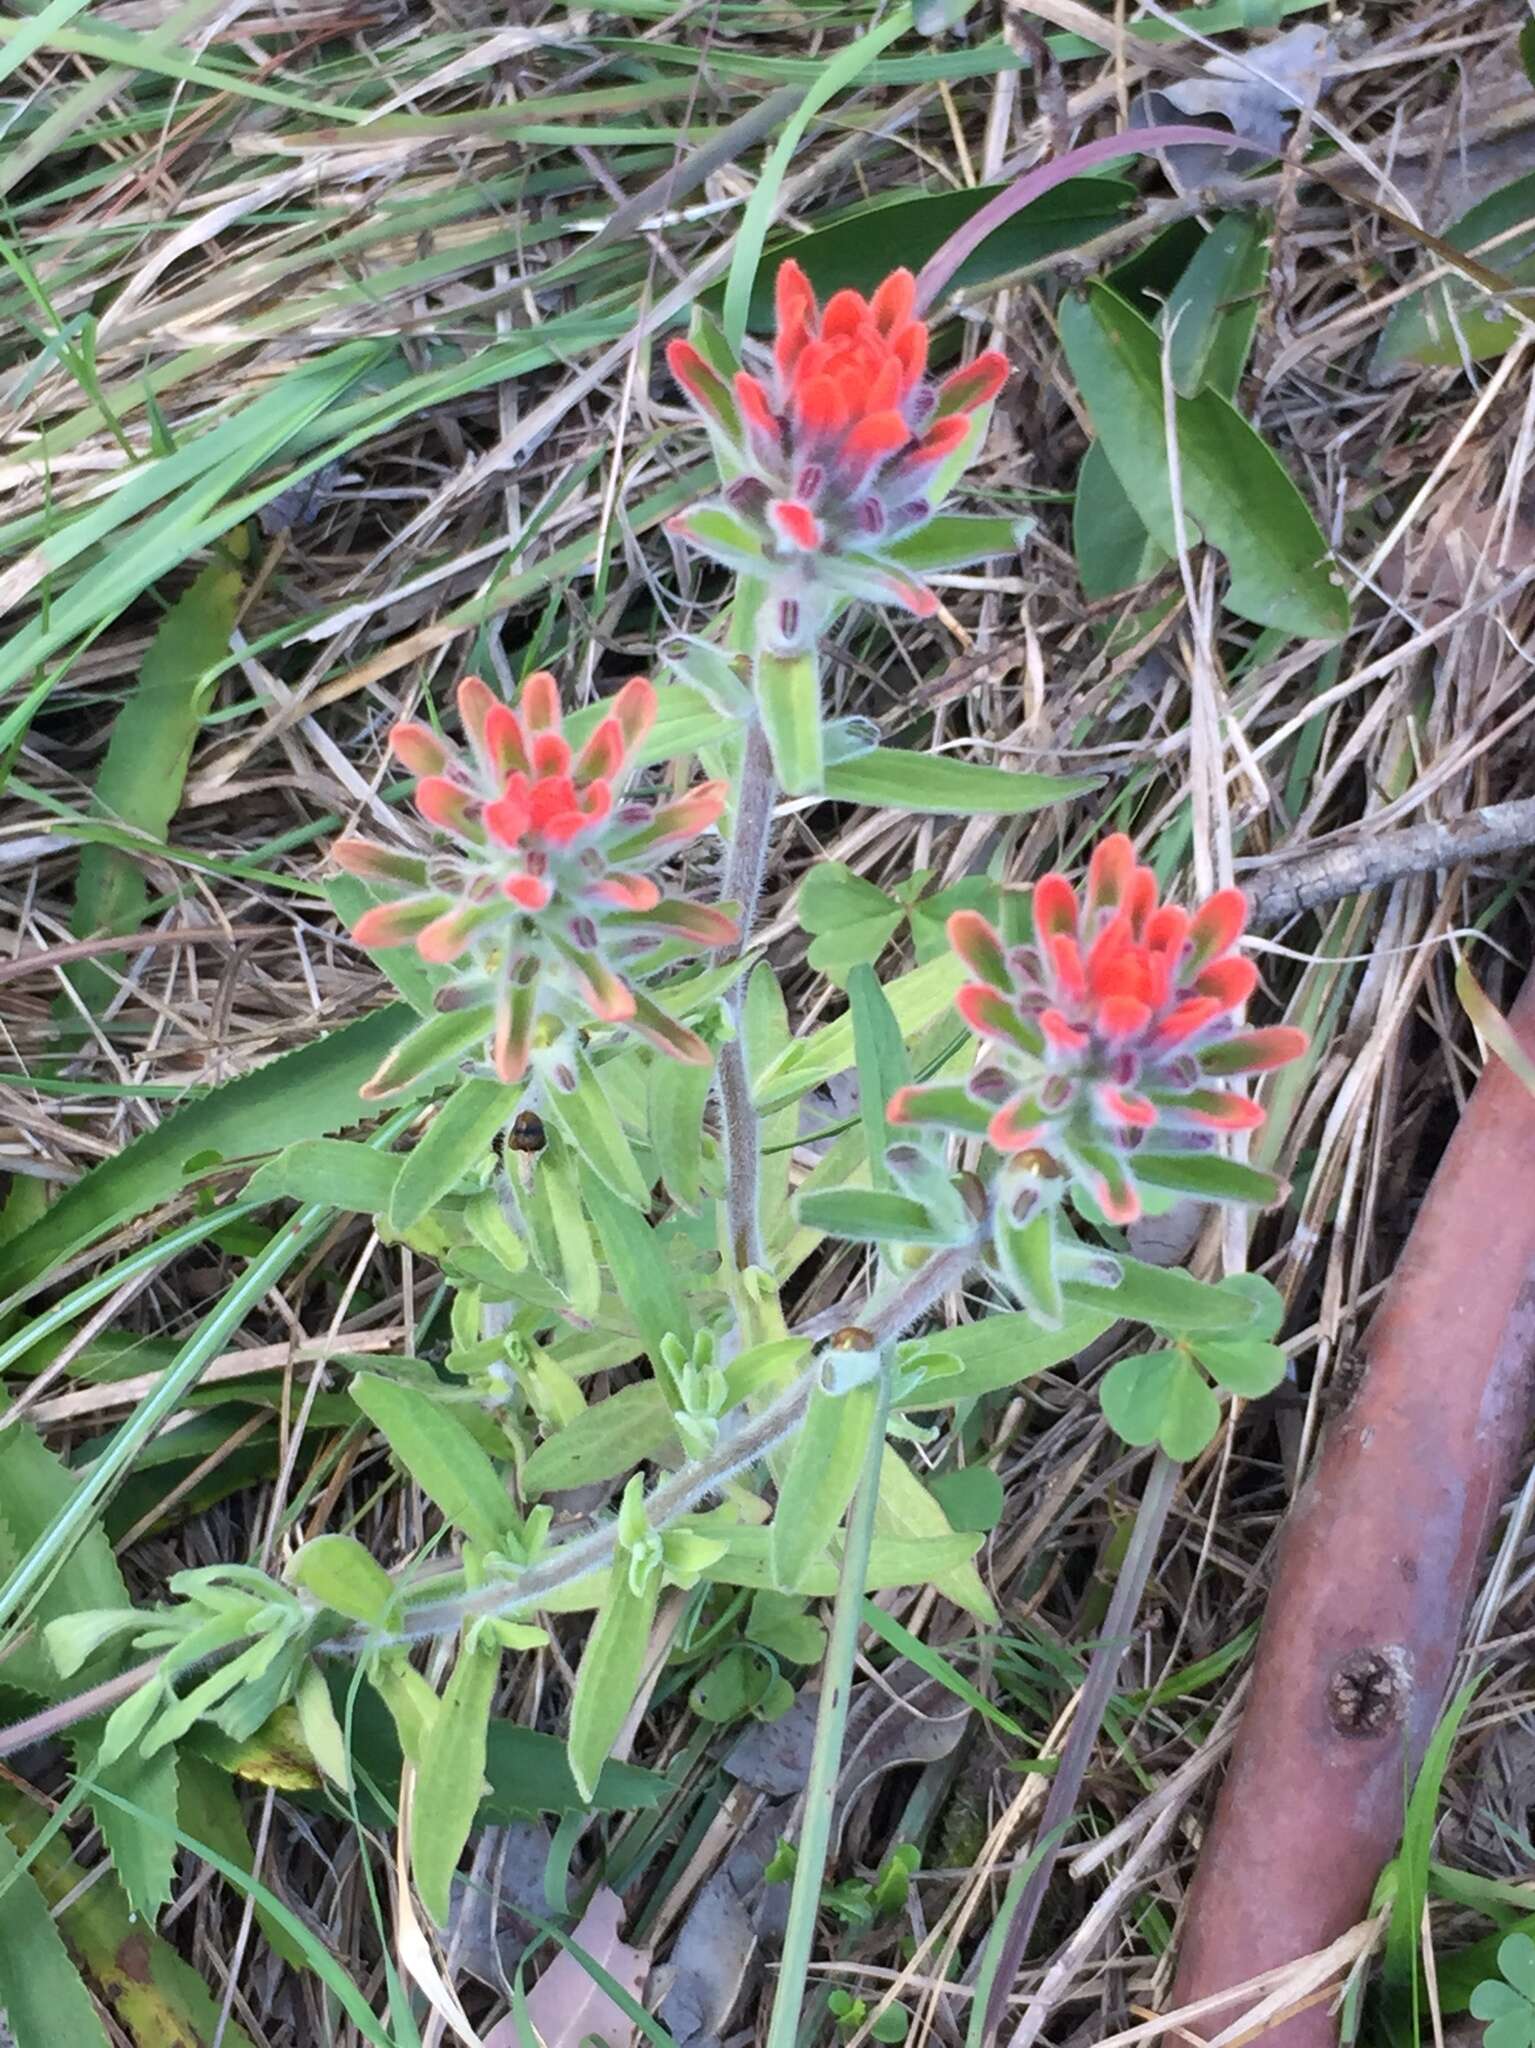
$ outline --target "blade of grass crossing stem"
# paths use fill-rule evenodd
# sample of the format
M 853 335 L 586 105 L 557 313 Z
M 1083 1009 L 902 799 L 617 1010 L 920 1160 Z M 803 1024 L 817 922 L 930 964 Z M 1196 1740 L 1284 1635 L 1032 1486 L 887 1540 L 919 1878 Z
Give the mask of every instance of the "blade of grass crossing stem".
M 741 222 L 726 286 L 723 307 L 723 327 L 732 352 L 739 356 L 746 331 L 753 283 L 786 171 L 816 113 L 857 78 L 879 53 L 911 28 L 911 5 L 902 3 L 885 22 L 839 52 L 810 87 L 764 165 Z
M 309 1205 L 284 1225 L 184 1346 L 147 1399 L 138 1407 L 81 1479 L 78 1490 L 0 1590 L 0 1628 L 25 1613 L 91 1523 L 138 1451 L 176 1408 L 212 1358 L 222 1351 L 252 1308 L 304 1250 L 320 1236 L 334 1212 L 327 1206 Z M 383 1126 L 371 1142 L 383 1149 L 405 1129 L 415 1112 L 405 1109 Z
M 1052 1855 L 1069 1824 L 1067 1819 L 1038 1840 L 1028 1856 L 1014 1871 L 1007 1886 L 995 1921 L 988 1935 L 972 1999 L 964 2048 L 985 2048 L 987 2012 L 1007 1944 L 1008 1934 L 1030 1882 L 1047 1855 Z
M 841 1574 L 823 1669 L 813 1750 L 781 1962 L 766 2048 L 795 2048 L 829 1846 L 857 1640 L 862 1618 L 864 1587 L 871 1551 L 891 1392 L 891 1367 L 888 1353 L 881 1359 L 875 1412 L 857 1492 L 848 1521 Z

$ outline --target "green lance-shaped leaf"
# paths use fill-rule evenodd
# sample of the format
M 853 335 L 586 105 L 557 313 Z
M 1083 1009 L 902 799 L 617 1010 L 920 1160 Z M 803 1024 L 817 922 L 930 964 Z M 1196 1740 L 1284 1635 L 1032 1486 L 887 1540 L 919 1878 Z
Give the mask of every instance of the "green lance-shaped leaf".
M 367 1145 L 330 1138 L 315 1138 L 291 1145 L 255 1172 L 245 1187 L 245 1195 L 254 1200 L 292 1199 L 302 1203 L 317 1203 L 362 1214 L 381 1215 L 387 1213 L 405 1160 L 401 1156 L 380 1152 Z
M 596 1073 L 582 1055 L 574 1060 L 576 1086 L 570 1090 L 549 1087 L 543 1095 L 545 1118 L 555 1125 L 580 1157 L 617 1197 L 642 1211 L 649 1207 L 650 1193 L 622 1127 Z
M 997 1215 L 995 1241 L 1000 1272 L 1009 1289 L 1046 1330 L 1059 1329 L 1064 1319 L 1065 1307 L 1057 1264 L 1056 1225 L 1053 1212 L 1041 1206 L 1023 1222 L 1016 1219 L 1004 1201 Z
M 571 1769 L 583 1799 L 591 1800 L 603 1765 L 638 1692 L 659 1596 L 661 1573 L 658 1565 L 637 1573 L 629 1571 L 622 1551 L 586 1644 L 572 1701 L 567 1748 Z
M 226 660 L 242 588 L 242 569 L 225 558 L 206 566 L 164 616 L 144 657 L 137 682 L 123 703 L 95 783 L 93 812 L 163 842 L 181 798 L 209 677 Z M 81 849 L 72 930 L 75 937 L 131 933 L 144 921 L 149 888 L 141 863 L 132 854 L 104 844 L 88 844 Z M 114 992 L 121 955 L 83 963 L 71 971 L 78 993 L 89 1009 L 99 1010 Z
M 1443 232 L 1442 242 L 1451 249 L 1471 256 L 1470 275 L 1451 275 L 1409 296 L 1393 308 L 1381 335 L 1373 366 L 1377 372 L 1408 362 L 1431 366 L 1459 367 L 1464 359 L 1487 360 L 1502 354 L 1514 343 L 1535 308 L 1535 222 L 1535 173 L 1530 173 L 1489 194 Z M 1526 289 L 1513 293 L 1492 289 L 1491 274 Z M 1431 260 L 1437 268 L 1444 259 L 1437 250 Z
M 1174 399 L 1183 511 L 1196 532 L 1225 555 L 1230 572 L 1227 603 L 1239 615 L 1302 637 L 1335 637 L 1348 629 L 1347 597 L 1333 579 L 1326 543 L 1308 507 L 1276 456 L 1222 395 L 1208 387 L 1193 398 Z M 1102 284 L 1065 300 L 1058 316 L 1062 343 L 1107 455 L 1129 499 L 1153 538 L 1170 554 L 1178 545 L 1173 513 L 1159 335 L 1131 306 Z
M 827 767 L 823 781 L 825 794 L 838 800 L 932 815 L 981 815 L 1018 816 L 1099 788 L 1101 778 L 1093 776 L 1055 777 L 1017 772 L 943 755 L 879 747 Z
M 858 1480 L 877 1405 L 877 1389 L 871 1379 L 835 1395 L 818 1386 L 811 1395 L 804 1420 L 789 1450 L 771 1530 L 771 1560 L 775 1586 L 786 1593 L 799 1590 L 808 1567 L 820 1558 L 840 1527 Z
M 537 1446 L 522 1469 L 522 1487 L 527 1498 L 616 1478 L 674 1445 L 677 1435 L 673 1412 L 660 1381 L 646 1378 L 621 1388 L 591 1406 Z
M 1240 212 L 1218 220 L 1184 270 L 1166 304 L 1160 326 L 1168 339 L 1169 365 L 1176 391 L 1191 399 L 1207 384 L 1230 400 L 1235 395 L 1254 332 L 1268 268 L 1268 221 L 1261 215 Z
M 1286 1186 L 1278 1177 L 1246 1163 L 1204 1153 L 1160 1153 L 1148 1148 L 1136 1151 L 1133 1163 L 1134 1177 L 1145 1185 L 1214 1202 L 1269 1207 L 1285 1199 Z
M 517 1513 L 489 1457 L 462 1422 L 423 1391 L 364 1373 L 352 1382 L 352 1399 L 384 1434 L 395 1456 L 451 1523 L 484 1551 L 494 1551 L 520 1535 Z
M 924 1203 L 894 1192 L 864 1189 L 829 1189 L 805 1194 L 797 1204 L 800 1221 L 809 1228 L 854 1242 L 944 1245 L 953 1241 L 952 1230 L 944 1223 L 934 1223 Z
M 667 1252 L 654 1229 L 633 1207 L 618 1198 L 596 1173 L 583 1166 L 582 1193 L 606 1255 L 617 1292 L 631 1315 L 669 1399 L 677 1392 L 662 1349 L 666 1336 L 684 1337 L 691 1325 L 688 1307 Z
M 323 1675 L 313 1661 L 307 1661 L 300 1674 L 295 1694 L 295 1705 L 303 1738 L 315 1763 L 323 1775 L 345 1793 L 353 1791 L 353 1778 L 345 1737 Z
M 1144 1323 L 1159 1331 L 1174 1335 L 1200 1331 L 1233 1331 L 1253 1326 L 1258 1312 L 1255 1303 L 1224 1286 L 1211 1286 L 1178 1269 L 1162 1269 L 1133 1258 L 1116 1256 L 1114 1262 L 1120 1276 L 1118 1286 L 1102 1286 L 1070 1277 L 1063 1282 L 1066 1299 L 1077 1306 L 1101 1309 L 1113 1317 Z
M 424 1741 L 411 1810 L 411 1865 L 416 1888 L 428 1913 L 439 1927 L 446 1924 L 450 1908 L 451 1881 L 479 1808 L 486 1774 L 487 1727 L 501 1663 L 501 1646 L 487 1633 L 483 1642 L 462 1644 L 454 1669 Z
M 649 1136 L 656 1163 L 668 1193 L 681 1208 L 696 1214 L 702 1200 L 704 1168 L 704 1117 L 713 1078 L 711 1067 L 662 1057 L 651 1062 L 649 1081 Z
M 310 1540 L 299 1549 L 285 1570 L 289 1584 L 306 1591 L 325 1606 L 362 1623 L 383 1629 L 393 1624 L 398 1595 L 394 1581 L 369 1551 L 354 1538 L 329 1532 Z
M 395 1185 L 389 1211 L 389 1224 L 396 1233 L 405 1233 L 466 1175 L 482 1164 L 497 1133 L 509 1122 L 523 1089 L 491 1080 L 471 1079 L 461 1083 L 438 1110 L 429 1126 L 406 1158 Z
M 892 1096 L 910 1080 L 910 1066 L 899 1024 L 870 964 L 854 966 L 848 984 L 860 1094 L 860 1116 L 864 1131 L 871 1182 L 877 1188 L 890 1186 L 890 1176 L 884 1160 L 891 1139 L 885 1108 Z
M 825 776 L 820 680 L 815 652 L 784 656 L 763 652 L 757 659 L 754 678 L 759 714 L 770 745 L 778 778 L 789 795 L 813 794 L 822 788 Z

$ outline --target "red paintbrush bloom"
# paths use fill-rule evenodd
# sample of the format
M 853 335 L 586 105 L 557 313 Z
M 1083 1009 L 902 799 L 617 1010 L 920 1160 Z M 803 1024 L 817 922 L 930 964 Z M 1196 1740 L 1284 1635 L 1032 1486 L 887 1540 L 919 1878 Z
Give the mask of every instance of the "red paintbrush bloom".
M 708 782 L 660 805 L 621 798 L 632 755 L 656 718 L 656 693 L 644 677 L 624 685 L 578 752 L 565 737 L 557 683 L 547 671 L 528 677 L 515 710 L 474 676 L 461 682 L 456 698 L 468 746 L 464 753 L 420 724 L 400 723 L 389 734 L 392 752 L 418 779 L 414 802 L 423 819 L 443 837 L 426 859 L 347 837 L 332 848 L 338 864 L 360 878 L 406 892 L 363 912 L 352 935 L 369 949 L 411 944 L 430 965 L 461 965 L 459 1004 L 484 991 L 493 1006 L 492 1059 L 502 1080 L 521 1078 L 541 1024 L 564 1028 L 584 1020 L 627 1024 L 677 1058 L 707 1060 L 705 1045 L 632 984 L 635 965 L 668 941 L 706 950 L 734 940 L 736 923 L 718 910 L 666 896 L 648 870 L 719 819 L 729 793 L 722 782 Z
M 722 500 L 672 520 L 672 530 L 727 565 L 767 574 L 773 586 L 771 637 L 780 650 L 792 651 L 812 643 L 831 595 L 854 596 L 928 615 L 937 607 L 932 591 L 889 550 L 929 520 L 960 467 L 978 412 L 995 396 L 1009 371 L 1005 358 L 991 350 L 936 383 L 926 377 L 929 331 L 915 310 L 915 280 L 905 269 L 891 273 L 868 300 L 852 289 L 839 290 L 822 309 L 798 263 L 782 262 L 776 278 L 777 329 L 769 368 L 725 376 L 692 341 L 674 340 L 667 349 L 670 368 L 715 437 L 729 481 Z
M 948 925 L 951 944 L 974 976 L 955 1000 L 967 1024 L 987 1043 L 988 1057 L 965 1086 L 902 1090 L 889 1108 L 892 1122 L 931 1122 L 985 1134 L 997 1151 L 1086 1186 L 1110 1221 L 1129 1222 L 1141 1213 L 1137 1159 L 1150 1179 L 1155 1158 L 1211 1150 L 1219 1131 L 1253 1129 L 1264 1120 L 1258 1104 L 1213 1084 L 1222 1077 L 1278 1067 L 1304 1052 L 1306 1035 L 1290 1027 L 1241 1029 L 1242 1013 L 1257 984 L 1257 969 L 1236 951 L 1246 919 L 1246 899 L 1235 889 L 1220 891 L 1192 913 L 1160 901 L 1154 873 L 1137 864 L 1129 838 L 1115 834 L 1094 850 L 1082 901 L 1064 876 L 1050 873 L 1033 890 L 1034 945 L 1007 949 L 987 920 L 973 912 L 955 912 Z

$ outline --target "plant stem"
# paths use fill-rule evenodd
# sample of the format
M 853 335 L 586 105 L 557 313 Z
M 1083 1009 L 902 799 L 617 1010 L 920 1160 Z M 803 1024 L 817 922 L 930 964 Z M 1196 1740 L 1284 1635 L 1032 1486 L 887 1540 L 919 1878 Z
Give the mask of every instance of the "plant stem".
M 861 1618 L 891 1397 L 892 1363 L 887 1351 L 880 1362 L 877 1403 L 857 1490 L 848 1519 L 840 1577 L 822 1675 L 811 1764 L 807 1784 L 783 1950 L 766 2048 L 795 2048 L 830 1841 L 854 1663 Z
M 736 1034 L 719 1052 L 718 1085 L 727 1167 L 726 1212 L 729 1252 L 738 1271 L 762 1263 L 759 1214 L 760 1164 L 760 1126 L 751 1091 L 742 1026 L 742 993 L 739 984 L 730 1001 Z M 740 936 L 726 957 L 736 955 L 749 943 L 761 890 L 777 793 L 771 750 L 760 721 L 754 718 L 747 728 L 736 807 L 735 827 L 727 860 L 721 900 L 739 904 Z
M 1022 1892 L 995 1966 L 981 2037 L 983 2044 L 996 2041 L 1007 1999 L 1022 1962 L 1054 1868 L 1065 1826 L 1072 1816 L 1150 1573 L 1182 1469 L 1179 1464 L 1159 1449 L 1153 1461 L 1102 1631 L 1094 1648 L 1035 1838 L 1045 1845 Z

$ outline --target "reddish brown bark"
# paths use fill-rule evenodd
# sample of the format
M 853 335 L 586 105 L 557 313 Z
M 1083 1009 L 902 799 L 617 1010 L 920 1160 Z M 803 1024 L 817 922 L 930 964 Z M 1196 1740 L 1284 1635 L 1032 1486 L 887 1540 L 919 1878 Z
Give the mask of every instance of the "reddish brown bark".
M 1535 1097 L 1495 1058 L 1482 1074 L 1436 1173 L 1366 1342 L 1367 1373 L 1348 1411 L 1329 1426 L 1318 1462 L 1290 1514 L 1257 1654 L 1252 1694 L 1187 1904 L 1173 2003 L 1182 2006 L 1322 1947 L 1360 1919 L 1402 1828 L 1404 1780 L 1416 1768 L 1441 1708 L 1468 1603 L 1526 1431 L 1535 1363 Z M 1338 2028 L 1325 2003 L 1262 2032 L 1261 2048 L 1333 2048 Z M 1535 975 L 1509 1019 L 1526 1050 L 1535 1057 Z M 1200 2025 L 1211 2036 L 1240 2015 L 1236 2003 Z

